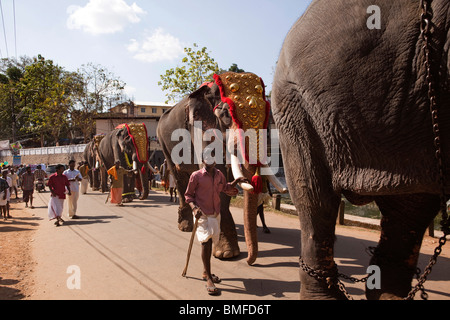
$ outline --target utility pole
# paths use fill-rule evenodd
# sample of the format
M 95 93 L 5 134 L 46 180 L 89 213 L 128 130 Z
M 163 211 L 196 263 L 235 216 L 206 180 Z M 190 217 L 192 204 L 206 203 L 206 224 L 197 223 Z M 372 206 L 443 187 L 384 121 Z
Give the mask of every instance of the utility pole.
M 15 143 L 16 141 L 16 122 L 17 118 L 15 112 L 15 106 L 14 93 L 14 89 L 12 88 L 11 87 L 10 92 L 11 108 L 12 126 L 12 143 Z

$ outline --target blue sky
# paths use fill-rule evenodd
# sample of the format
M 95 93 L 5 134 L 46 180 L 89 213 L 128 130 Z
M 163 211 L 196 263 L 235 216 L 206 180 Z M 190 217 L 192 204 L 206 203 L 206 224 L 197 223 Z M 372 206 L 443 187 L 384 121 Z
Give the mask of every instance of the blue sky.
M 311 0 L 231 0 L 224 1 L 206 0 L 56 0 L 15 0 L 16 37 L 14 37 L 13 0 L 1 1 L 5 28 L 0 23 L 0 49 L 2 58 L 26 55 L 32 57 L 40 54 L 70 71 L 74 71 L 82 65 L 90 62 L 104 66 L 127 84 L 127 94 L 136 101 L 162 102 L 166 100 L 165 94 L 157 84 L 165 70 L 181 65 L 184 47 L 191 47 L 194 42 L 201 47 L 206 46 L 210 55 L 216 60 L 221 68 L 228 69 L 233 63 L 237 63 L 239 67 L 260 75 L 270 90 L 275 66 L 284 39 L 291 26 L 302 14 Z

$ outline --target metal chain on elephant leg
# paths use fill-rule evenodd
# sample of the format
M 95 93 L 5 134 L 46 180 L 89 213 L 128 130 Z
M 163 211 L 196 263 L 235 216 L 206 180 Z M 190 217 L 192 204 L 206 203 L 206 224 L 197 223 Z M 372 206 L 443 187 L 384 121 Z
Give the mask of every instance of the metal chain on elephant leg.
M 425 58 L 424 65 L 427 73 L 426 77 L 428 88 L 428 93 L 434 138 L 435 151 L 435 155 L 437 162 L 439 174 L 440 196 L 440 210 L 442 217 L 441 224 L 443 235 L 439 240 L 439 244 L 425 269 L 423 274 L 419 276 L 420 272 L 419 268 L 417 274 L 418 283 L 414 286 L 405 299 L 410 300 L 414 299 L 415 294 L 420 290 L 422 291 L 422 299 L 426 300 L 428 296 L 426 293 L 423 285 L 427 279 L 427 277 L 431 272 L 433 267 L 436 262 L 438 257 L 442 251 L 442 247 L 447 243 L 446 235 L 450 234 L 450 223 L 447 211 L 445 188 L 445 171 L 441 141 L 439 115 L 439 109 L 436 96 L 435 85 L 432 68 L 432 54 L 431 35 L 433 12 L 431 6 L 433 0 L 420 0 L 421 8 L 421 36 L 424 43 L 423 49 Z
M 337 287 L 341 293 L 343 293 L 348 300 L 353 300 L 353 299 L 348 292 L 343 282 L 338 278 L 340 277 L 348 280 L 354 282 L 359 282 L 366 283 L 370 275 L 367 276 L 360 279 L 342 274 L 338 272 L 338 268 L 335 262 L 331 269 L 327 270 L 317 270 L 312 268 L 306 264 L 302 258 L 300 258 L 299 263 L 300 267 L 306 274 L 320 282 L 326 283 L 329 290 L 333 287 Z

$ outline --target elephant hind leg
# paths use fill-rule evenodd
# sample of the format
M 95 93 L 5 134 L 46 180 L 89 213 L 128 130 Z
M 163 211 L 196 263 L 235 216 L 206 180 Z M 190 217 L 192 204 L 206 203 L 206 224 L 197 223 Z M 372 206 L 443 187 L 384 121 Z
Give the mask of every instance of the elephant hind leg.
M 410 292 L 412 279 L 415 273 L 423 236 L 426 230 L 439 210 L 439 196 L 427 194 L 415 194 L 411 195 L 389 196 L 377 197 L 376 202 L 383 216 L 381 222 L 382 229 L 379 243 L 370 262 L 371 265 L 376 265 L 380 268 L 381 274 L 380 280 L 381 284 L 381 289 L 370 289 L 366 287 L 366 295 L 368 299 L 399 299 L 404 297 Z
M 300 280 L 301 284 L 300 297 L 303 300 L 342 300 L 347 299 L 339 289 L 336 282 L 332 283 L 327 283 L 324 279 L 328 278 L 333 279 L 337 276 L 336 271 L 336 265 L 334 261 L 335 225 L 336 220 L 340 203 L 340 197 L 333 193 L 328 193 L 328 197 L 323 192 L 318 199 L 310 198 L 309 202 L 302 205 L 297 205 L 297 209 L 301 224 L 301 257 Z M 320 279 L 315 277 L 316 272 L 322 275 Z M 311 193 L 305 188 L 304 193 Z M 308 269 L 315 272 L 308 272 Z
M 184 195 L 186 191 L 188 184 L 190 176 L 190 172 L 183 172 L 176 170 L 173 171 L 176 179 L 178 193 L 179 197 L 178 220 L 178 227 L 180 231 L 187 232 L 191 232 L 194 226 L 193 221 L 192 211 L 189 205 L 186 204 Z
M 334 250 L 336 221 L 341 200 L 340 192 L 336 192 L 333 188 L 332 180 L 326 160 L 327 158 L 321 140 L 316 134 L 314 128 L 308 121 L 309 117 L 299 105 L 299 113 L 296 118 L 289 114 L 278 122 L 280 133 L 280 144 L 282 149 L 284 166 L 291 198 L 296 206 L 300 222 L 301 232 L 301 259 L 307 267 L 324 274 L 326 278 L 335 276 Z M 301 285 L 300 298 L 305 300 L 316 299 L 345 299 L 344 295 L 340 292 L 336 285 L 329 286 L 325 281 L 314 277 L 300 267 L 300 279 Z M 295 131 L 290 127 L 290 123 L 299 123 Z

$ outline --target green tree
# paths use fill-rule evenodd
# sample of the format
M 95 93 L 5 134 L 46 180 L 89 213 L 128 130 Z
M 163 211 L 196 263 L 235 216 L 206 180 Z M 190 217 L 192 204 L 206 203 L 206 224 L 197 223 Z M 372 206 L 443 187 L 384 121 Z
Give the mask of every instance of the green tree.
M 237 73 L 244 73 L 245 71 L 244 69 L 240 69 L 236 63 L 233 63 L 229 68 L 228 70 L 220 69 L 219 73 L 224 73 L 229 71 Z
M 21 102 L 17 95 L 17 90 L 20 86 L 20 82 L 22 79 L 24 71 L 22 67 L 15 60 L 7 59 L 2 59 L 0 63 L 0 134 L 3 139 L 16 140 L 18 129 L 22 127 L 20 121 L 22 116 L 21 109 Z
M 194 43 L 192 48 L 183 48 L 186 55 L 182 60 L 182 66 L 166 70 L 165 74 L 160 76 L 162 80 L 157 83 L 165 91 L 169 92 L 165 94 L 168 99 L 166 103 L 171 102 L 177 102 L 183 98 L 184 96 L 193 92 L 203 83 L 213 81 L 213 77 L 214 73 L 219 73 L 219 66 L 209 54 L 206 47 L 200 49 L 196 43 Z
M 70 109 L 70 113 L 72 128 L 81 132 L 85 141 L 92 136 L 95 131 L 95 122 L 94 118 L 97 114 L 105 111 L 105 109 L 112 106 L 124 98 L 123 91 L 126 84 L 119 79 L 112 73 L 108 71 L 105 67 L 89 63 L 80 67 L 77 72 L 78 79 L 77 82 L 77 87 L 73 90 L 74 102 Z
M 29 132 L 40 135 L 41 139 L 41 145 L 44 146 L 44 139 L 46 132 L 57 143 L 63 132 L 67 132 L 69 107 L 72 103 L 72 93 L 76 85 L 77 78 L 76 74 L 65 71 L 62 67 L 54 64 L 52 60 L 48 60 L 39 55 L 30 66 L 26 67 L 19 94 L 25 103 L 25 109 L 27 113 Z

